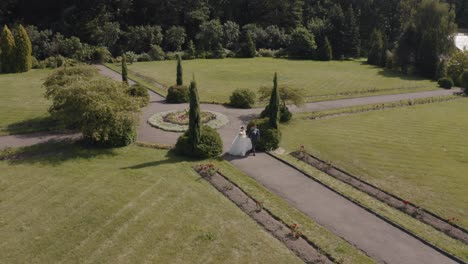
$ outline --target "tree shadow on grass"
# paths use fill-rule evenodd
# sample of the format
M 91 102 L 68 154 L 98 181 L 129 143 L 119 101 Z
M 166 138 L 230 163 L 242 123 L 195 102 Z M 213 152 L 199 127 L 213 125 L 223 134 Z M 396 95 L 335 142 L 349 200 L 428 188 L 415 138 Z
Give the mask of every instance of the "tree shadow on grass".
M 55 141 L 52 140 L 45 143 L 38 144 L 31 146 L 14 149 L 8 149 L 0 152 L 0 160 L 7 160 L 11 165 L 26 164 L 40 164 L 56 166 L 67 161 L 78 159 L 91 159 L 100 156 L 113 156 L 117 155 L 113 149 L 93 148 L 86 146 L 82 141 L 78 141 L 71 139 Z
M 63 123 L 49 116 L 39 117 L 29 119 L 11 124 L 6 127 L 1 129 L 3 131 L 9 134 L 22 134 L 38 132 L 55 131 L 64 130 L 64 126 Z
M 168 151 L 166 155 L 165 156 L 166 159 L 162 160 L 158 160 L 150 162 L 143 163 L 131 166 L 120 168 L 122 170 L 128 170 L 126 169 L 134 170 L 143 169 L 145 168 L 158 166 L 162 165 L 173 164 L 182 162 L 187 161 L 187 159 L 176 155 L 173 151 Z

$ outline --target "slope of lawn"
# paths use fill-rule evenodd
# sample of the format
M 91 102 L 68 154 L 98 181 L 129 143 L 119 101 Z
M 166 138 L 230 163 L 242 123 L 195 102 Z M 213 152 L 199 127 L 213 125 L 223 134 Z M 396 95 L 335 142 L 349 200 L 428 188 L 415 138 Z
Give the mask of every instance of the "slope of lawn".
M 32 131 L 43 123 L 46 116 L 49 103 L 44 97 L 44 90 L 42 84 L 47 76 L 52 71 L 48 70 L 32 70 L 26 73 L 16 74 L 0 74 L 0 134 Z
M 384 69 L 364 64 L 363 61 L 336 61 L 326 62 L 293 60 L 266 58 L 256 58 L 252 59 L 191 60 L 183 62 L 184 80 L 187 85 L 194 74 L 197 80 L 201 101 L 227 102 L 232 91 L 238 88 L 246 88 L 257 91 L 260 86 L 265 85 L 271 86 L 274 72 L 279 72 L 279 83 L 305 89 L 309 101 L 323 100 L 346 97 L 351 97 L 389 93 L 399 93 L 435 89 L 437 84 L 428 80 L 385 71 Z M 176 61 L 163 61 L 161 62 L 142 62 L 129 65 L 130 75 L 138 74 L 156 80 L 166 86 L 175 85 L 176 67 Z M 107 65 L 120 72 L 120 66 L 115 64 Z
M 432 211 L 445 218 L 458 218 L 457 224 L 468 228 L 468 142 L 465 138 L 468 130 L 468 119 L 465 115 L 468 111 L 468 98 L 453 101 L 386 110 L 315 120 L 297 118 L 283 128 L 283 145 L 290 151 L 297 149 L 300 145 L 304 145 L 309 152 L 394 194 Z
M 41 145 L 21 150 L 17 153 L 18 160 L 0 161 L 0 238 L 0 256 L 4 263 L 218 263 L 302 263 L 297 257 L 206 182 L 198 177 L 191 168 L 193 163 L 182 161 L 168 155 L 166 151 L 132 147 L 115 150 L 89 150 L 67 143 Z

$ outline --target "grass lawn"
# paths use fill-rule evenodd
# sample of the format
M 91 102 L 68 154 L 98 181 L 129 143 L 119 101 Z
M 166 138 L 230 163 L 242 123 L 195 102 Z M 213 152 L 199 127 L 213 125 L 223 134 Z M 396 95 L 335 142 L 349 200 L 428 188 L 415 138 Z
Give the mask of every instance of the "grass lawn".
M 41 129 L 47 121 L 44 119 L 48 116 L 47 111 L 49 103 L 44 97 L 45 89 L 41 86 L 45 79 L 52 70 L 32 70 L 26 73 L 16 74 L 0 74 L 0 134 L 30 132 Z
M 254 59 L 191 60 L 183 62 L 184 76 L 184 82 L 188 84 L 194 73 L 197 80 L 201 101 L 228 102 L 230 94 L 237 88 L 248 88 L 256 92 L 261 85 L 272 86 L 273 73 L 278 71 L 280 84 L 284 84 L 305 89 L 308 101 L 312 101 L 390 93 L 398 93 L 436 89 L 436 82 L 386 71 L 384 69 L 364 64 L 363 61 L 333 61 L 329 62 L 293 60 L 266 58 L 256 58 Z M 160 62 L 142 62 L 129 65 L 130 74 L 135 73 L 152 78 L 166 86 L 175 85 L 176 67 L 176 61 L 164 61 Z M 120 66 L 109 64 L 114 69 L 120 71 Z
M 318 120 L 294 119 L 291 124 L 283 127 L 283 138 L 282 145 L 290 151 L 303 144 L 309 152 L 375 185 L 436 213 L 445 218 L 458 217 L 458 224 L 468 228 L 468 176 L 468 142 L 464 140 L 468 126 L 466 115 L 468 111 L 468 99 L 460 99 L 454 101 L 422 105 L 343 116 Z
M 167 151 L 142 148 L 134 146 L 115 150 L 88 150 L 66 143 L 35 146 L 19 151 L 21 159 L 10 161 L 0 161 L 0 238 L 0 256 L 4 263 L 169 263 L 302 263 L 297 257 L 278 241 L 260 227 L 208 183 L 200 179 L 190 167 L 194 164 L 167 155 Z

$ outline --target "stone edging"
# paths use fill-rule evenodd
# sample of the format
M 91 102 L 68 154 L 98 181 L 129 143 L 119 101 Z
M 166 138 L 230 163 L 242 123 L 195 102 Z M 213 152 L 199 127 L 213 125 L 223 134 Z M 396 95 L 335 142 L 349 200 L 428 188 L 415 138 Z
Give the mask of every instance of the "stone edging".
M 293 152 L 291 155 L 297 158 L 323 172 L 345 183 L 346 183 L 363 192 L 394 208 L 399 210 L 429 225 L 453 238 L 458 239 L 468 245 L 468 232 L 464 228 L 452 223 L 450 223 L 433 213 L 399 197 L 383 190 L 330 164 L 308 153 Z
M 360 207 L 391 225 L 395 227 L 420 241 L 426 245 L 437 251 L 447 257 L 458 263 L 465 264 L 466 262 L 454 255 L 435 245 L 402 226 L 392 221 L 386 217 L 368 208 L 356 201 L 346 196 L 320 181 L 311 176 L 306 172 L 297 167 L 289 162 L 282 159 L 268 152 L 267 153 L 268 155 L 303 174 L 307 177 L 323 186 L 344 198 Z
M 159 112 L 153 115 L 148 119 L 148 123 L 153 127 L 160 129 L 164 131 L 173 132 L 184 132 L 188 129 L 188 125 L 181 125 L 164 122 L 163 117 L 166 115 L 176 111 L 166 111 L 164 112 Z M 204 110 L 202 111 L 213 113 L 211 114 L 217 115 L 215 119 L 208 122 L 205 125 L 209 126 L 215 129 L 221 128 L 229 124 L 229 119 L 223 114 L 212 111 Z
M 231 181 L 218 170 L 214 175 L 204 175 L 199 172 L 197 172 L 201 177 L 207 181 L 232 202 L 237 205 L 240 209 L 260 225 L 269 233 L 285 245 L 289 249 L 295 253 L 298 257 L 306 263 L 325 263 L 329 264 L 334 263 L 331 257 L 323 252 L 303 235 L 298 238 L 294 238 L 291 234 L 291 230 L 289 226 L 283 222 L 280 218 L 276 216 L 262 206 L 259 208 L 258 202 L 236 184 Z

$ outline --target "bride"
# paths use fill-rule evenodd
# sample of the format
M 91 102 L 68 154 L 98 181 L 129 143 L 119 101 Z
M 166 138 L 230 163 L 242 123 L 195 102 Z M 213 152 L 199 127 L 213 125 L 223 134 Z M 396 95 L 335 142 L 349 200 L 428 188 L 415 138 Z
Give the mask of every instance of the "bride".
M 234 140 L 230 149 L 228 153 L 235 156 L 245 156 L 248 151 L 252 149 L 252 144 L 250 138 L 248 138 L 246 134 L 246 130 L 244 126 L 241 126 L 240 130 L 238 134 Z

